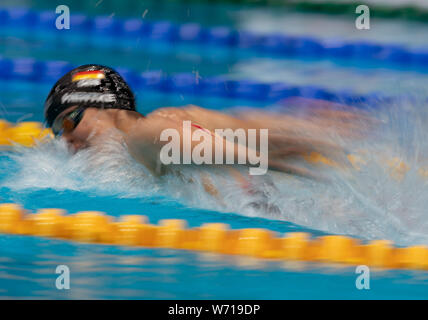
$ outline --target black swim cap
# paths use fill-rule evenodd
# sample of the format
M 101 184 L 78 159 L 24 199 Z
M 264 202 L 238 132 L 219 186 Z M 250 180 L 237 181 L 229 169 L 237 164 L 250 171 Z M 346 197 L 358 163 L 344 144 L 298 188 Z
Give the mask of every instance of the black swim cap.
M 51 127 L 56 117 L 63 111 L 72 106 L 79 106 L 110 109 L 120 109 L 136 111 L 134 95 L 128 85 L 124 80 L 117 72 L 110 68 L 102 65 L 88 64 L 90 65 L 83 65 L 72 70 L 58 80 L 51 90 L 45 102 L 45 107 L 44 111 L 46 120 L 48 127 Z

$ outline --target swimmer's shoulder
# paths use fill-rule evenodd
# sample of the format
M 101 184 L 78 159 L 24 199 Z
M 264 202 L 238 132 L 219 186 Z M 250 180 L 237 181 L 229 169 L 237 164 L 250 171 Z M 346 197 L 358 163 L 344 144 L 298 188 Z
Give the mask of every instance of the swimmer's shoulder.
M 136 125 L 138 125 L 141 120 L 145 119 L 145 117 L 141 114 L 135 111 L 123 110 L 119 110 L 116 117 L 115 118 L 115 124 L 118 129 L 127 132 Z
M 199 107 L 194 105 L 185 105 L 187 106 L 179 107 L 164 107 L 157 109 L 153 111 L 149 114 L 148 113 L 147 118 L 153 118 L 158 117 L 167 118 L 173 120 L 192 120 L 192 113 L 198 109 L 203 109 Z

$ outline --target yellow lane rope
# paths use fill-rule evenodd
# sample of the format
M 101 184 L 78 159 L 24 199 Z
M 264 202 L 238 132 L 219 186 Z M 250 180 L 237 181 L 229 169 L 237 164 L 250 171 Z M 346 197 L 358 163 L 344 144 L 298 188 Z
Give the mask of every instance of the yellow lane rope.
M 281 236 L 272 231 L 258 228 L 233 230 L 229 229 L 228 225 L 220 223 L 208 223 L 191 229 L 187 228 L 184 220 L 173 219 L 160 221 L 159 225 L 148 224 L 146 216 L 130 215 L 121 216 L 118 220 L 101 212 L 90 211 L 67 214 L 63 209 L 41 209 L 36 213 L 30 213 L 16 204 L 0 204 L 0 232 L 10 234 L 29 235 L 70 240 L 88 243 L 179 249 L 209 252 L 232 255 L 240 255 L 273 260 L 288 260 L 353 265 L 365 265 L 375 267 L 393 269 L 413 269 L 428 270 L 428 248 L 424 246 L 413 246 L 405 248 L 394 247 L 391 242 L 384 240 L 377 240 L 364 244 L 358 240 L 347 236 L 329 235 L 311 239 L 308 233 L 291 233 Z
M 14 125 L 6 121 L 0 119 L 0 146 L 12 146 L 16 144 L 25 146 L 30 147 L 35 145 L 36 141 L 44 138 L 48 136 L 53 136 L 50 129 L 43 128 L 42 124 L 38 122 L 22 122 L 18 124 Z

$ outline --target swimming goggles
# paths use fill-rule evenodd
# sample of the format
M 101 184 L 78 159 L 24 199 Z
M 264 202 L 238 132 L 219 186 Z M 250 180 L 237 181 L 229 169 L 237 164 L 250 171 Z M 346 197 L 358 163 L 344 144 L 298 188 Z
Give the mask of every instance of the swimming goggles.
M 65 133 L 69 133 L 73 131 L 78 125 L 82 119 L 84 112 L 87 109 L 84 107 L 79 107 L 74 110 L 62 116 L 57 118 L 54 122 L 52 126 L 52 130 L 55 136 L 62 135 L 65 131 Z

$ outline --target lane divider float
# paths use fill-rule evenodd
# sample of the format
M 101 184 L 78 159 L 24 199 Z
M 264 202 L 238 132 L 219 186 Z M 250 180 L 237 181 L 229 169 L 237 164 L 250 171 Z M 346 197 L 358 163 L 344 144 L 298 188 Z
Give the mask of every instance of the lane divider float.
M 112 45 L 116 48 L 124 43 L 129 51 L 129 46 L 141 48 L 137 39 L 141 39 L 143 43 L 153 42 L 178 43 L 186 43 L 204 46 L 212 46 L 222 48 L 235 48 L 241 51 L 252 52 L 259 54 L 266 54 L 272 57 L 321 58 L 350 59 L 395 64 L 401 67 L 410 66 L 419 69 L 426 69 L 428 58 L 428 48 L 410 49 L 400 44 L 382 44 L 366 41 L 352 41 L 337 39 L 319 39 L 308 36 L 300 36 L 281 34 L 270 34 L 262 35 L 247 31 L 238 31 L 224 26 L 208 27 L 195 23 L 176 24 L 169 21 L 151 21 L 135 18 L 116 18 L 111 16 L 100 16 L 92 17 L 81 14 L 71 14 L 70 19 L 71 28 L 65 33 L 61 30 L 57 30 L 55 26 L 56 15 L 54 10 L 46 11 L 37 11 L 27 8 L 0 8 L 0 29 L 9 28 L 28 31 L 33 37 L 37 37 L 37 32 L 43 32 L 44 36 L 51 35 L 51 41 L 57 40 L 64 43 L 70 35 L 70 42 L 77 35 L 82 38 L 78 42 L 103 47 Z
M 53 135 L 51 129 L 43 128 L 42 123 L 38 122 L 22 122 L 14 125 L 4 120 L 0 119 L 0 146 L 10 146 L 19 145 L 29 147 L 33 146 L 40 140 L 48 138 L 53 138 Z
M 410 99 L 410 96 L 403 96 L 389 97 L 379 93 L 371 93 L 362 95 L 353 93 L 352 90 L 342 90 L 334 92 L 323 87 L 308 85 L 300 86 L 282 82 L 276 82 L 268 83 L 245 79 L 240 80 L 232 79 L 222 76 L 204 77 L 202 78 L 193 73 L 179 73 L 170 75 L 158 70 L 140 72 L 127 68 L 117 67 L 116 69 L 130 85 L 133 90 L 137 92 L 146 90 L 163 92 L 169 94 L 173 93 L 209 97 L 216 97 L 252 101 L 261 103 L 272 104 L 285 99 L 295 97 L 302 97 L 312 99 L 317 99 L 354 106 L 360 108 L 373 108 L 380 104 L 398 103 L 402 99 Z M 22 58 L 12 59 L 0 57 L 0 80 L 11 81 L 11 80 L 41 83 L 52 85 L 63 75 L 78 66 L 64 61 L 42 61 L 31 58 Z
M 161 220 L 158 225 L 149 224 L 146 216 L 125 215 L 116 220 L 102 212 L 87 211 L 70 214 L 61 209 L 41 209 L 31 214 L 16 204 L 6 203 L 0 205 L 0 233 L 36 236 L 99 244 L 134 246 L 154 248 L 163 248 L 209 252 L 230 255 L 239 255 L 279 261 L 286 260 L 351 265 L 365 265 L 373 267 L 392 269 L 409 269 L 428 270 L 428 248 L 424 246 L 414 246 L 403 248 L 394 247 L 391 242 L 384 240 L 376 240 L 363 244 L 358 239 L 339 235 L 330 235 L 313 238 L 309 234 L 299 232 L 282 235 L 267 229 L 255 228 L 234 230 L 221 223 L 209 223 L 193 228 L 186 228 L 186 221 L 175 219 Z

